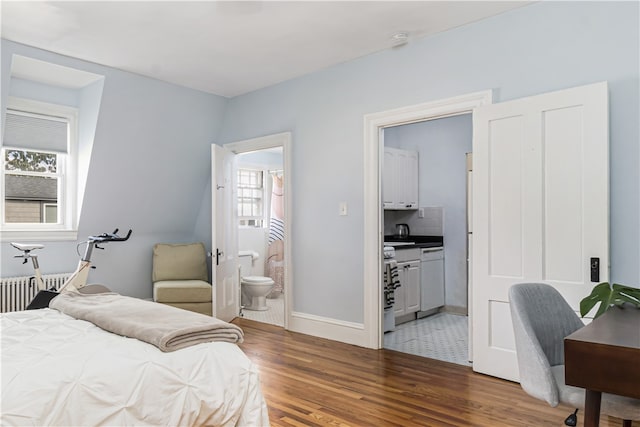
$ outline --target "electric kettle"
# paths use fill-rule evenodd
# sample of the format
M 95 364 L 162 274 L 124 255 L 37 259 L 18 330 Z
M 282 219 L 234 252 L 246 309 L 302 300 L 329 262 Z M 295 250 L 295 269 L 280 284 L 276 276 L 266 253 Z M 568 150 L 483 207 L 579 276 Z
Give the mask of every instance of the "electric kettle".
M 408 238 L 410 233 L 408 224 L 396 224 L 396 228 L 395 237 L 400 238 Z

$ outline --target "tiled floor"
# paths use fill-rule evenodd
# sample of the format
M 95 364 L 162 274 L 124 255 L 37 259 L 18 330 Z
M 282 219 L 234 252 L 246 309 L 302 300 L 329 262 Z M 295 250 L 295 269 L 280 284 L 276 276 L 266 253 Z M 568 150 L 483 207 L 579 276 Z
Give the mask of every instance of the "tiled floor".
M 387 332 L 384 337 L 384 348 L 434 359 L 446 361 L 467 366 L 471 366 L 468 360 L 468 317 L 464 316 L 445 313 L 440 313 L 417 320 L 398 325 L 394 332 Z
M 243 310 L 243 317 L 247 319 L 280 326 L 284 326 L 284 295 L 280 294 L 277 298 L 267 298 L 266 302 L 270 310 L 263 311 Z

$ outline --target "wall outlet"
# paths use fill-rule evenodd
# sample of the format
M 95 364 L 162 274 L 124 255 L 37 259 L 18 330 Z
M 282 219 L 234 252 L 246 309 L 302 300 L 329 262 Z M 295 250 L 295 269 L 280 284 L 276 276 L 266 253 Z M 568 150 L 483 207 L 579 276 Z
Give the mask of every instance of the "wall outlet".
M 418 213 L 418 218 L 424 218 L 424 210 L 423 208 L 419 208 Z

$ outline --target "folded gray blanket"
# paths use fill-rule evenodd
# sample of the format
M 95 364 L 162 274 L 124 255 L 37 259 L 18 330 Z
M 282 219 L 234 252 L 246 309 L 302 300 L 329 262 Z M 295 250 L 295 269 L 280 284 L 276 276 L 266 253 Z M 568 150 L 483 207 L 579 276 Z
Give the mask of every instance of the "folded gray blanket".
M 165 352 L 173 351 L 200 343 L 216 341 L 239 343 L 243 342 L 243 331 L 237 326 L 212 317 L 153 302 L 120 295 L 116 293 L 88 294 L 81 294 L 77 292 L 64 292 L 50 302 L 49 307 L 75 318 L 88 321 L 105 330 L 120 335 L 138 339 L 153 345 Z

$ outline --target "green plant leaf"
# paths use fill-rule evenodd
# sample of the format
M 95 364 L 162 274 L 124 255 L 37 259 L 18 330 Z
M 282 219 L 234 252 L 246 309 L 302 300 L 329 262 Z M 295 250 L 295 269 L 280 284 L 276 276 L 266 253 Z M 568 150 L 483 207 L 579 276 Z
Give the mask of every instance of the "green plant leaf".
M 583 318 L 596 304 L 600 304 L 594 317 L 595 319 L 608 310 L 610 306 L 615 305 L 620 306 L 626 302 L 640 308 L 640 289 L 624 285 L 616 284 L 610 285 L 606 281 L 593 287 L 591 294 L 580 301 L 580 313 Z
M 580 305 L 580 311 L 582 318 L 597 304 L 606 301 L 605 307 L 608 307 L 609 303 L 608 301 L 610 293 L 610 288 L 609 283 L 604 282 L 595 286 L 592 290 L 591 294 L 581 300 Z
M 622 285 L 614 284 L 612 288 L 613 288 L 615 299 L 614 303 L 617 305 L 621 305 L 626 302 L 640 307 L 640 289 Z

